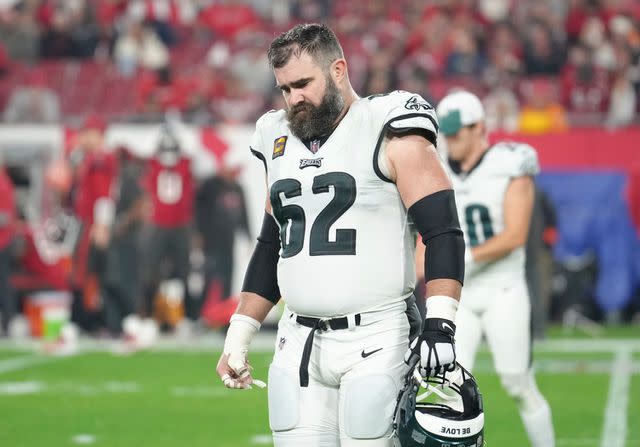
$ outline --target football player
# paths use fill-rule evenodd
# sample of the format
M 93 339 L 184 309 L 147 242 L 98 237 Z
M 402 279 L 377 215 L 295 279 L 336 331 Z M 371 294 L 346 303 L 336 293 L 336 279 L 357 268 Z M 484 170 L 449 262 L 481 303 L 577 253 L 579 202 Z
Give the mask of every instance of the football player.
M 524 246 L 527 237 L 534 199 L 534 177 L 539 171 L 537 156 L 533 148 L 525 144 L 502 142 L 489 146 L 483 106 L 477 96 L 465 91 L 457 91 L 446 96 L 437 106 L 441 134 L 445 137 L 448 156 L 447 169 L 452 180 L 466 244 L 466 280 L 456 318 L 456 341 L 458 361 L 471 370 L 479 343 L 484 334 L 492 353 L 496 370 L 505 389 L 516 401 L 532 447 L 550 447 L 554 445 L 554 435 L 550 407 L 537 388 L 531 365 L 530 303 L 525 280 L 524 263 L 525 259 Z
M 268 112 L 258 120 L 251 146 L 252 153 L 264 163 L 268 191 L 263 227 L 247 271 L 238 309 L 232 317 L 217 371 L 228 388 L 248 388 L 253 382 L 247 358 L 248 345 L 270 309 L 282 297 L 287 304 L 279 324 L 274 358 L 269 370 L 269 419 L 276 447 L 322 446 L 327 447 L 385 447 L 393 445 L 393 412 L 408 364 L 419 359 L 422 375 L 452 370 L 455 364 L 454 322 L 464 271 L 464 244 L 451 185 L 435 149 L 438 124 L 433 107 L 418 95 L 400 91 L 360 98 L 349 83 L 347 63 L 335 34 L 324 25 L 304 23 L 276 37 L 267 54 L 287 109 Z M 413 298 L 414 273 L 414 225 L 431 254 L 425 261 L 427 300 L 426 321 L 417 323 L 411 344 L 410 320 L 417 312 Z
M 163 279 L 162 274 L 163 261 L 171 260 L 171 278 L 176 278 L 182 281 L 184 294 L 187 298 L 182 302 L 190 305 L 188 294 L 187 279 L 189 272 L 190 229 L 193 215 L 194 183 L 190 158 L 183 154 L 177 135 L 169 125 L 165 124 L 162 128 L 155 155 L 149 162 L 147 173 L 144 183 L 151 199 L 151 236 L 147 246 L 145 275 L 145 295 L 147 316 L 151 311 L 156 294 L 158 283 Z

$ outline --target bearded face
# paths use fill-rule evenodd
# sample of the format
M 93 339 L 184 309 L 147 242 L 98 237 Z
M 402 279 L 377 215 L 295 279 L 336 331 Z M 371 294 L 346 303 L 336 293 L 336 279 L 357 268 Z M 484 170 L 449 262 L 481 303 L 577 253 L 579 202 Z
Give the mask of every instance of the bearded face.
M 326 90 L 320 104 L 316 106 L 308 102 L 302 102 L 295 105 L 291 106 L 287 112 L 287 117 L 291 131 L 297 137 L 302 140 L 311 140 L 331 133 L 339 116 L 344 108 L 344 100 L 338 88 L 331 77 L 327 75 L 326 80 Z

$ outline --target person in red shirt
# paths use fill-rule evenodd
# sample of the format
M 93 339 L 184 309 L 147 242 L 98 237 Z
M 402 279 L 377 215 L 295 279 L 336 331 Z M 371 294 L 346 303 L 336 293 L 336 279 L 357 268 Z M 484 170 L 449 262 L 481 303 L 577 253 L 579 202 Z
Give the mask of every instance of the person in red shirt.
M 74 211 L 82 226 L 80 238 L 74 258 L 73 279 L 76 289 L 82 291 L 84 309 L 96 317 L 101 309 L 102 303 L 100 288 L 101 278 L 105 275 L 107 250 L 110 239 L 110 234 L 115 212 L 113 194 L 118 168 L 117 157 L 112 153 L 106 151 L 103 142 L 105 123 L 100 118 L 90 117 L 85 123 L 83 130 L 78 135 L 78 146 L 71 155 L 72 159 L 81 159 L 77 162 L 74 199 Z
M 190 159 L 181 153 L 178 141 L 169 128 L 164 127 L 155 156 L 150 160 L 145 184 L 151 199 L 151 222 L 152 230 L 146 257 L 148 263 L 145 274 L 147 311 L 151 311 L 151 304 L 160 280 L 167 278 L 177 278 L 183 282 L 185 303 L 189 305 L 186 280 L 190 269 L 189 253 L 190 249 L 190 230 L 193 214 L 194 188 Z M 166 263 L 171 263 L 171 269 L 168 275 L 163 274 L 162 269 Z
M 0 334 L 7 332 L 9 322 L 15 313 L 15 302 L 13 292 L 9 283 L 10 269 L 10 263 L 12 255 L 11 247 L 14 236 L 16 212 L 15 211 L 14 188 L 13 184 L 4 167 L 0 167 L 0 307 L 1 321 Z

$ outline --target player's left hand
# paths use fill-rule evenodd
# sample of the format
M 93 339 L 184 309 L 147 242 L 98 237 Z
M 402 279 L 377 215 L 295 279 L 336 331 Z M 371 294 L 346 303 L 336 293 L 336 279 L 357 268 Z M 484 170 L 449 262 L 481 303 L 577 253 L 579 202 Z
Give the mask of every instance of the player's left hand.
M 417 355 L 418 356 L 420 365 L 419 372 L 423 377 L 427 377 L 447 371 L 454 371 L 456 358 L 454 341 L 455 331 L 455 324 L 451 321 L 440 318 L 427 318 L 425 321 L 425 326 L 421 335 L 413 340 L 408 351 L 405 356 L 405 362 L 410 365 Z

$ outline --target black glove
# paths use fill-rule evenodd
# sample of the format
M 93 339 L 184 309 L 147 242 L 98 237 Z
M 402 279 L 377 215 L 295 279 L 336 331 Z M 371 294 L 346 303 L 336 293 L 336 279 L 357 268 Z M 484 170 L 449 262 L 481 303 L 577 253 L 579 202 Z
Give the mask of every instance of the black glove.
M 405 356 L 405 363 L 410 364 L 413 357 L 418 356 L 420 360 L 419 365 L 419 372 L 423 377 L 427 377 L 447 371 L 454 371 L 456 358 L 454 341 L 455 331 L 455 324 L 450 320 L 438 318 L 426 318 L 423 331 L 420 336 L 413 340 L 408 351 Z

